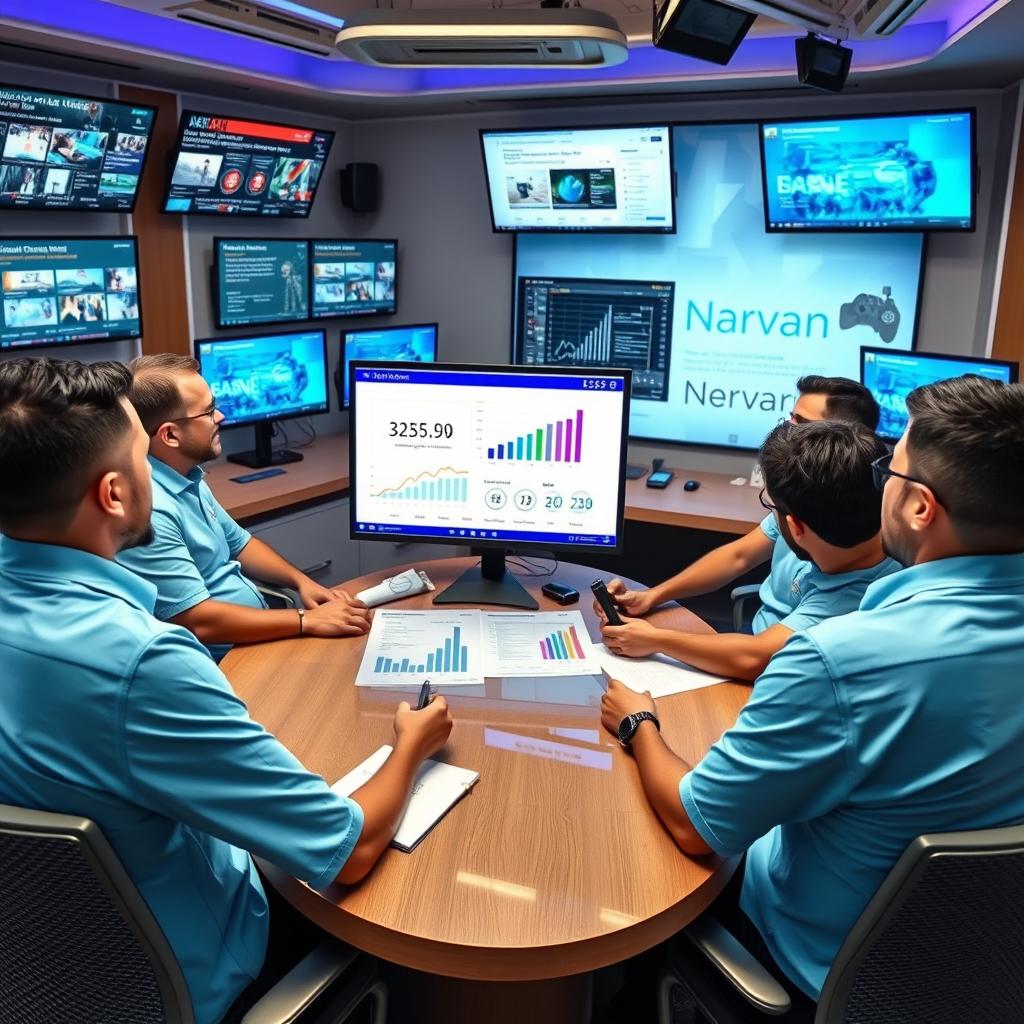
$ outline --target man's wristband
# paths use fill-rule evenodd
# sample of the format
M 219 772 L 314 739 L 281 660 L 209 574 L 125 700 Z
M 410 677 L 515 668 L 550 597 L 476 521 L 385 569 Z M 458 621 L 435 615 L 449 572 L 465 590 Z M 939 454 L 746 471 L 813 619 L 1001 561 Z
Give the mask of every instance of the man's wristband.
M 301 608 L 296 608 L 299 618 L 299 636 L 304 636 L 304 621 L 305 609 Z

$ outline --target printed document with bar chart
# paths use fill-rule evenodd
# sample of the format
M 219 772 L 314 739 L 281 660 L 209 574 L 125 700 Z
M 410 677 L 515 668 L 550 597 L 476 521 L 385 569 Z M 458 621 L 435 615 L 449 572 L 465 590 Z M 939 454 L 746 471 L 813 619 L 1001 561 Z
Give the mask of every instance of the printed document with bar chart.
M 588 632 L 581 613 L 576 610 L 547 612 L 482 612 L 483 642 L 486 675 L 503 677 L 526 676 L 570 676 L 600 674 L 600 664 L 595 658 Z

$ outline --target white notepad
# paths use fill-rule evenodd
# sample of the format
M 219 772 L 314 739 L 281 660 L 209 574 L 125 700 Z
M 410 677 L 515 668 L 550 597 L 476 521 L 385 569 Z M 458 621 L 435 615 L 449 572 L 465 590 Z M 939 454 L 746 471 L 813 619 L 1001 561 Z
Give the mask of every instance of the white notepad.
M 420 767 L 413 785 L 411 798 L 391 845 L 405 852 L 410 852 L 459 799 L 463 797 L 480 777 L 478 772 L 427 759 Z M 393 749 L 390 745 L 384 745 L 332 786 L 332 790 L 340 795 L 348 797 L 375 775 L 390 755 Z

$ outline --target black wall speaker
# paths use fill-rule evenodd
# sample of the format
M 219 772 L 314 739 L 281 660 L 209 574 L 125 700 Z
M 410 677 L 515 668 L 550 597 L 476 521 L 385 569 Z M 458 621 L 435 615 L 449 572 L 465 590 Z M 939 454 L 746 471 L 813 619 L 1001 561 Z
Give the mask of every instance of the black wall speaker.
M 798 78 L 801 83 L 829 92 L 840 92 L 845 84 L 851 67 L 852 51 L 836 42 L 830 41 L 809 33 L 806 37 L 796 39 L 795 44 Z
M 341 198 L 343 206 L 359 213 L 375 212 L 379 208 L 380 194 L 380 178 L 378 165 L 374 163 L 358 162 L 347 164 L 341 171 Z
M 715 0 L 664 0 L 661 4 L 655 3 L 652 40 L 655 47 L 723 65 L 727 65 L 755 20 L 756 15 Z

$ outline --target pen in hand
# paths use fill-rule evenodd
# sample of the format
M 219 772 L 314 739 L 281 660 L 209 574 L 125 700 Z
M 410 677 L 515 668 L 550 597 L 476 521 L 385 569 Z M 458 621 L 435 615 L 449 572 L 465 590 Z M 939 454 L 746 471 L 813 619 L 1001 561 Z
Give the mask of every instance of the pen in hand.
M 432 700 L 434 695 L 431 690 L 429 679 L 425 679 L 421 687 L 416 710 L 422 710 L 426 708 Z

